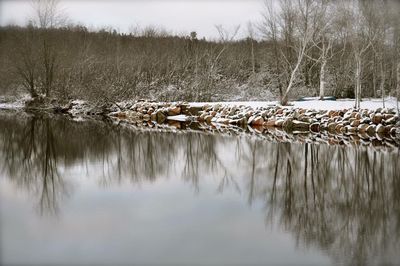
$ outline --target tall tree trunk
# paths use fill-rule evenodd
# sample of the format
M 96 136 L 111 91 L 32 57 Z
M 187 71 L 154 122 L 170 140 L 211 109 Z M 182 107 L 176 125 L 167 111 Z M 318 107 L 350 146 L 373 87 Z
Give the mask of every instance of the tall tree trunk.
M 380 66 L 381 74 L 381 78 L 380 87 L 382 99 L 383 108 L 385 108 L 385 78 L 386 80 L 384 68 L 383 57 L 382 57 Z
M 320 100 L 324 100 L 325 94 L 325 86 L 326 82 L 325 78 L 326 74 L 326 66 L 327 62 L 325 58 L 323 58 L 321 63 L 320 74 Z
M 356 63 L 355 78 L 356 82 L 355 91 L 355 108 L 358 109 L 360 108 L 361 94 L 361 72 L 362 62 L 361 55 L 357 54 L 356 57 Z
M 297 61 L 296 65 L 291 74 L 289 82 L 285 92 L 281 100 L 281 104 L 283 105 L 287 105 L 288 101 L 288 95 L 292 88 L 294 84 L 294 82 L 297 76 L 297 73 L 300 67 L 302 60 L 304 56 L 306 46 L 304 43 L 302 50 L 299 52 Z
M 255 73 L 255 62 L 254 47 L 254 43 L 252 39 L 251 41 L 251 49 L 252 65 L 252 71 L 254 75 Z
M 372 76 L 373 80 L 373 88 L 374 98 L 377 98 L 376 87 L 376 56 L 374 52 L 373 68 L 373 74 L 372 72 L 373 78 Z

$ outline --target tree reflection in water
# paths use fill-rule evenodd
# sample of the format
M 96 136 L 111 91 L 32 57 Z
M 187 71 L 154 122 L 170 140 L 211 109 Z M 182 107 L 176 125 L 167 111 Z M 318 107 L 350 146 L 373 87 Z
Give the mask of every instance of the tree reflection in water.
M 62 198 L 72 192 L 68 180 L 64 180 L 63 173 L 74 166 L 100 162 L 103 168 L 103 174 L 99 181 L 103 186 L 127 181 L 136 184 L 177 176 L 192 186 L 195 192 L 200 192 L 202 179 L 208 175 L 219 179 L 216 190 L 222 193 L 229 186 L 241 193 L 245 193 L 250 205 L 255 201 L 265 202 L 267 224 L 276 224 L 293 235 L 298 243 L 316 247 L 327 253 L 336 262 L 351 265 L 363 265 L 384 254 L 386 250 L 399 248 L 400 230 L 400 179 L 399 152 L 384 152 L 362 147 L 344 147 L 309 144 L 271 143 L 256 139 L 225 137 L 200 133 L 166 133 L 135 131 L 101 122 L 76 123 L 63 118 L 32 116 L 0 115 L 0 162 L 5 173 L 17 187 L 29 191 L 37 200 L 40 212 L 56 213 Z

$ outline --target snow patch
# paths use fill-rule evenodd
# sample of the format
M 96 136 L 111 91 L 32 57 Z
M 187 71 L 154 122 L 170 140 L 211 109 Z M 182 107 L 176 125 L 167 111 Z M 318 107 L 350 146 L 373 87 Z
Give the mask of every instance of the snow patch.
M 292 108 L 314 109 L 317 110 L 334 110 L 349 109 L 354 108 L 354 99 L 339 99 L 335 101 L 323 101 L 314 99 L 307 101 L 294 101 L 289 103 Z M 240 106 L 240 105 L 252 107 L 253 109 L 261 107 L 266 107 L 271 106 L 280 105 L 278 101 L 250 101 L 246 102 L 194 102 L 190 103 L 190 106 L 200 107 L 206 105 L 212 105 L 219 104 L 231 106 Z M 361 109 L 375 110 L 379 108 L 383 108 L 382 99 L 363 99 L 361 102 Z M 385 99 L 385 107 L 397 109 L 397 105 L 396 98 L 391 97 Z

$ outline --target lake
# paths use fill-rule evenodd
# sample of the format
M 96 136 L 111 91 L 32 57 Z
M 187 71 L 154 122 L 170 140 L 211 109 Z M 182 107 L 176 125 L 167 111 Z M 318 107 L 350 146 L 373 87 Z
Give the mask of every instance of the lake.
M 161 132 L 154 130 L 134 130 L 101 121 L 75 122 L 60 116 L 32 115 L 15 112 L 2 112 L 0 116 L 0 265 L 88 265 L 353 265 L 400 265 L 400 153 L 398 148 L 387 149 L 359 146 L 334 146 L 311 143 L 296 144 L 271 142 L 249 136 L 230 136 L 193 131 Z

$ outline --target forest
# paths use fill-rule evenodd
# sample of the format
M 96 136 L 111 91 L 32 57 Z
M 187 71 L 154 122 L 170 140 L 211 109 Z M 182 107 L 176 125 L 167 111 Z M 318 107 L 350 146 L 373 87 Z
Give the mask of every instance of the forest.
M 279 99 L 282 104 L 302 96 L 334 96 L 338 98 L 356 98 L 356 108 L 363 97 L 383 98 L 390 96 L 398 98 L 400 93 L 400 5 L 396 0 L 369 1 L 365 0 L 282 0 L 276 1 L 266 0 L 262 13 L 262 20 L 239 25 L 232 30 L 217 24 L 215 28 L 221 38 L 217 40 L 200 39 L 195 31 L 185 35 L 175 35 L 158 27 L 144 26 L 127 32 L 119 32 L 111 28 L 94 31 L 83 25 L 77 25 L 60 18 L 55 0 L 36 6 L 36 15 L 25 27 L 9 25 L 0 28 L 0 94 L 29 93 L 32 98 L 41 96 L 51 101 L 66 102 L 72 99 L 82 99 L 97 103 L 112 102 L 125 99 L 141 99 L 171 101 L 241 101 Z M 246 38 L 237 38 L 239 31 L 245 33 Z

